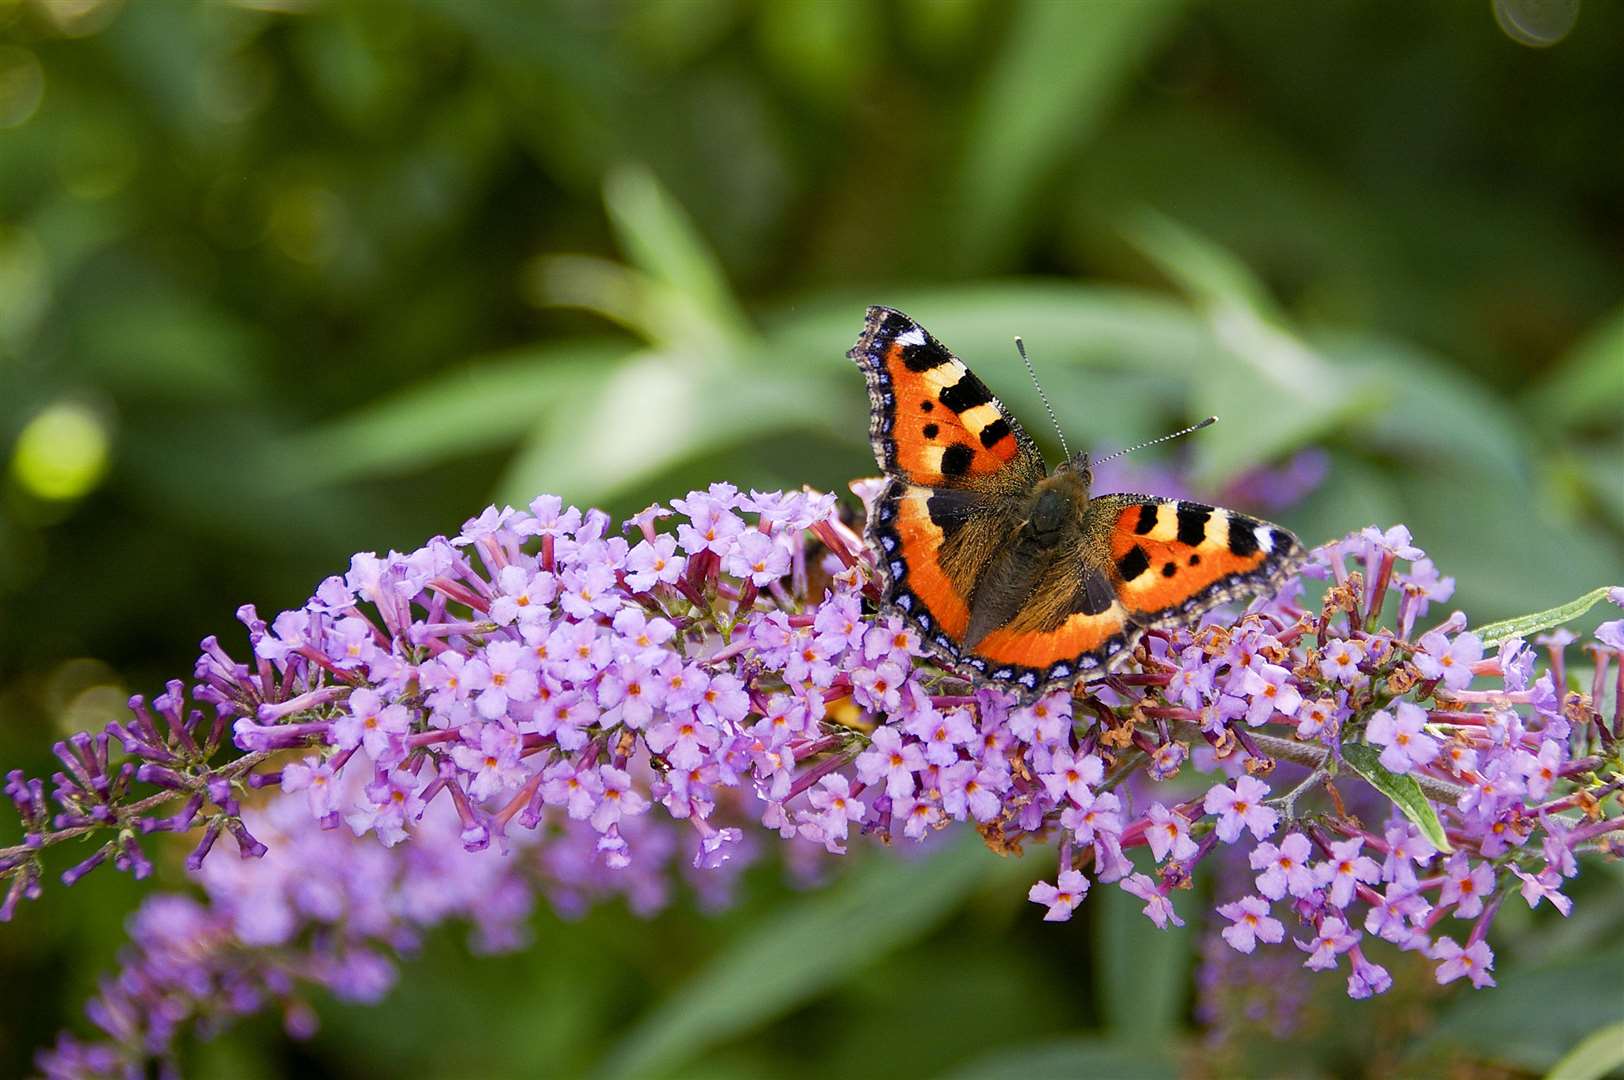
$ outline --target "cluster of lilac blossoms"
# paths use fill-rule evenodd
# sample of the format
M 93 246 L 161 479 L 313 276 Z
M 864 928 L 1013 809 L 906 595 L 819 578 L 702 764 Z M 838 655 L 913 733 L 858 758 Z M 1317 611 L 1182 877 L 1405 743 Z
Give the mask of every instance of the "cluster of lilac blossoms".
M 70 883 L 104 861 L 144 877 L 148 833 L 198 832 L 188 863 L 209 899 L 155 898 L 135 917 L 130 955 L 90 1008 L 104 1042 L 62 1041 L 41 1066 L 57 1076 L 115 1072 L 170 1053 L 176 1032 L 280 1003 L 293 1030 L 308 1030 L 307 984 L 370 1001 L 391 985 L 392 959 L 426 927 L 453 916 L 471 920 L 485 948 L 515 947 L 536 894 L 568 913 L 609 894 L 649 911 L 665 901 L 673 865 L 714 898 L 767 831 L 787 841 L 794 860 L 844 852 L 856 836 L 912 841 L 964 821 L 1001 853 L 1053 844 L 1059 871 L 1029 893 L 1053 921 L 1067 919 L 1097 885 L 1131 892 L 1158 926 L 1181 924 L 1170 899 L 1211 859 L 1241 860 L 1253 887 L 1215 910 L 1231 949 L 1291 951 L 1308 970 L 1343 970 L 1355 998 L 1387 990 L 1380 949 L 1414 950 L 1431 959 L 1438 981 L 1493 985 L 1488 927 L 1507 897 L 1569 910 L 1563 889 L 1581 851 L 1620 851 L 1620 704 L 1624 688 L 1624 621 L 1605 624 L 1590 645 L 1591 683 L 1570 688 L 1565 665 L 1571 634 L 1545 639 L 1546 663 L 1519 637 L 1487 649 L 1459 612 L 1423 629 L 1422 620 L 1453 591 L 1401 528 L 1365 531 L 1317 550 L 1304 572 L 1327 583 L 1322 603 L 1303 607 L 1300 581 L 1241 612 L 1147 633 L 1118 674 L 1028 703 L 967 683 L 933 663 L 915 632 L 881 607 L 863 544 L 826 494 L 742 492 L 724 483 L 639 513 L 617 534 L 606 515 L 538 497 L 526 512 L 494 508 L 410 554 L 359 555 L 304 606 L 266 622 L 242 608 L 252 653 L 240 660 L 207 639 L 190 689 L 177 682 L 151 704 L 132 699 L 132 720 L 60 743 L 51 809 L 43 781 L 9 776 L 26 840 L 0 854 L 7 890 L 0 917 L 40 890 L 42 850 L 85 837 L 98 846 L 63 878 Z M 224 836 L 243 860 L 209 855 Z

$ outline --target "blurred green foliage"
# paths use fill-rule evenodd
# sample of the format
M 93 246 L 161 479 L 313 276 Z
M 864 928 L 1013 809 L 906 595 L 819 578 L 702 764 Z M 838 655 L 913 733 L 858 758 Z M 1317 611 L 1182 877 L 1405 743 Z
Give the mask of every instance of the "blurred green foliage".
M 1617 72 L 1624 57 L 1624 7 L 1592 2 L 1559 43 L 1530 49 L 1500 29 L 1528 0 L 1476 4 L 1103 2 L 419 0 L 0 0 L 0 747 L 5 763 L 43 772 L 50 738 L 112 718 L 127 693 L 189 670 L 192 644 L 249 599 L 267 613 L 299 602 L 355 550 L 411 546 L 499 500 L 553 490 L 621 513 L 709 481 L 833 488 L 870 471 L 861 380 L 843 357 L 868 302 L 898 305 L 927 323 L 1023 414 L 1038 410 L 1008 342 L 1024 335 L 1075 442 L 1108 449 L 1214 411 L 1226 421 L 1180 451 L 1204 489 L 1309 445 L 1329 451 L 1329 480 L 1283 519 L 1313 541 L 1373 522 L 1408 522 L 1478 621 L 1546 607 L 1624 575 L 1624 157 L 1617 152 Z M 538 917 L 536 946 L 521 955 L 474 960 L 452 935 L 435 938 L 382 1008 L 323 1007 L 324 1033 L 293 1045 L 269 1019 L 197 1048 L 200 1075 L 372 1072 L 709 1076 L 1360 1073 L 1478 1061 L 1537 1072 L 1618 1012 L 1618 963 L 1593 953 L 1624 924 L 1616 867 L 1583 884 L 1572 923 L 1503 916 L 1499 994 L 1438 993 L 1416 969 L 1389 1001 L 1313 1000 L 1300 1038 L 1176 1053 L 1191 1028 L 1193 932 L 1157 936 L 1116 896 L 1061 929 L 1040 924 L 1021 899 L 1042 860 L 1000 861 L 968 844 L 917 865 L 870 857 L 827 891 L 789 892 L 769 866 L 747 876 L 738 910 L 715 916 L 684 905 L 646 924 L 608 909 L 572 928 Z M 108 967 L 139 887 L 107 872 L 24 910 L 0 935 L 0 966 L 17 1006 L 0 1016 L 0 1072 L 19 1072 Z M 1347 1032 L 1380 1033 L 1381 1056 Z

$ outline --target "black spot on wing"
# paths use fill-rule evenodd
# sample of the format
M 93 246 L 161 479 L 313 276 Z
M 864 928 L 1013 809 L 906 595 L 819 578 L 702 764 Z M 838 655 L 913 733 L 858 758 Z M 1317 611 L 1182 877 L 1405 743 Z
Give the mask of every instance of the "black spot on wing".
M 955 478 L 960 477 L 967 473 L 974 458 L 974 451 L 967 445 L 960 443 L 956 443 L 946 449 L 941 460 L 941 470 L 944 476 Z
M 1149 567 L 1149 559 L 1143 548 L 1137 544 L 1117 562 L 1117 568 L 1124 581 L 1131 582 L 1145 572 Z
M 926 509 L 931 522 L 942 531 L 945 539 L 950 539 L 965 523 L 968 517 L 963 501 L 950 493 L 935 492 L 926 501 Z
M 957 382 L 941 390 L 939 400 L 948 408 L 957 414 L 991 401 L 992 395 L 984 383 L 972 373 L 966 369 Z
M 903 345 L 900 350 L 904 367 L 911 372 L 922 373 L 952 362 L 951 356 L 944 347 L 927 335 L 924 343 Z
M 1156 527 L 1159 517 L 1159 505 L 1152 503 L 1140 504 L 1139 511 L 1139 517 L 1134 530 L 1137 535 L 1146 535 Z
M 983 447 L 990 448 L 1007 436 L 1011 434 L 1011 427 L 1006 419 L 1000 417 L 982 428 L 979 438 Z
M 931 439 L 935 439 L 939 432 L 938 424 L 933 423 L 926 423 L 922 430 L 922 434 L 927 440 Z
M 1170 561 L 1162 565 L 1161 572 L 1164 577 L 1173 577 L 1177 572 L 1177 565 Z
M 1200 545 L 1205 540 L 1207 524 L 1212 515 L 1211 508 L 1192 503 L 1180 502 L 1177 509 L 1177 540 L 1181 543 L 1192 546 Z
M 920 402 L 920 410 L 927 413 L 933 412 L 935 405 L 933 401 L 927 399 Z
M 1245 558 L 1255 554 L 1259 548 L 1255 532 L 1259 523 L 1252 519 L 1239 515 L 1231 514 L 1228 524 L 1228 548 L 1235 557 Z

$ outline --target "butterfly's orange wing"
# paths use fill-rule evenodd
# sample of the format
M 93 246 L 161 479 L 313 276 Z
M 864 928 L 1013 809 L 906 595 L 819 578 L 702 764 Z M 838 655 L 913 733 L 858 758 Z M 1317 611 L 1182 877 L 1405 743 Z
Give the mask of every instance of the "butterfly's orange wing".
M 1300 562 L 1301 546 L 1288 530 L 1238 513 L 1193 502 L 1117 493 L 1089 500 L 1075 546 L 1038 583 L 1020 614 L 978 643 L 968 662 L 989 677 L 1030 692 L 1105 668 L 1128 652 L 1144 628 L 1189 621 L 1222 602 L 1247 598 L 1277 587 Z
M 1275 587 L 1300 564 L 1302 549 L 1296 538 L 1283 528 L 1239 513 L 1194 502 L 1127 494 L 1098 496 L 1089 503 L 1085 534 L 1102 537 L 1109 553 L 1114 588 L 1129 618 L 1139 626 L 1152 626 L 1171 621 L 1185 621 L 1225 601 L 1246 598 Z
M 870 436 L 875 458 L 889 480 L 870 513 L 867 532 L 879 558 L 889 600 L 941 650 L 956 658 L 969 619 L 968 606 L 978 575 L 1020 523 L 1015 505 L 1047 472 L 1042 456 L 1020 425 L 967 366 L 909 317 L 887 307 L 870 307 L 862 336 L 849 354 L 864 373 L 870 396 Z
M 869 308 L 864 332 L 850 353 L 867 379 L 871 405 L 870 435 L 877 462 L 887 475 L 899 477 L 916 486 L 977 491 L 989 496 L 1018 493 L 1040 480 L 1047 471 L 1040 452 L 1019 424 L 968 367 L 908 316 L 887 307 Z

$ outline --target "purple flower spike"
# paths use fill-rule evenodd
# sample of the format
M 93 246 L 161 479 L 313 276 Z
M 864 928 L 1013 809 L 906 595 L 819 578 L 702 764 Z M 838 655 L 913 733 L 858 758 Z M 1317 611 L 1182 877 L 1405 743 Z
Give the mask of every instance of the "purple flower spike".
M 1315 885 L 1328 890 L 1329 903 L 1338 908 L 1346 908 L 1352 900 L 1356 886 L 1361 883 L 1374 883 L 1380 879 L 1380 869 L 1374 861 L 1359 853 L 1364 839 L 1356 837 L 1331 845 L 1329 858 L 1314 868 Z
M 177 681 L 102 733 L 78 733 L 60 745 L 55 788 L 13 772 L 5 782 L 22 840 L 0 851 L 1 917 L 38 892 L 50 847 L 85 840 L 70 882 L 104 861 L 140 877 L 151 869 L 136 840 L 151 831 L 196 832 L 187 864 L 208 902 L 156 895 L 132 923 L 132 953 L 90 1010 L 108 1044 L 60 1043 L 47 1070 L 106 1059 L 108 1070 L 139 1074 L 201 1024 L 276 1004 L 305 1031 L 310 991 L 374 1001 L 393 983 L 395 951 L 445 919 L 466 919 L 480 949 L 517 948 L 538 900 L 569 916 L 607 898 L 651 914 L 681 885 L 706 905 L 724 905 L 741 869 L 773 845 L 799 878 L 826 876 L 853 844 L 918 842 L 942 830 L 971 828 L 1000 853 L 1054 843 L 1060 870 L 1028 893 L 1050 922 L 1067 919 L 1096 883 L 1118 883 L 1162 929 L 1183 925 L 1169 897 L 1203 879 L 1255 881 L 1255 896 L 1221 889 L 1208 964 L 1287 988 L 1350 959 L 1349 995 L 1380 995 L 1393 983 L 1375 950 L 1413 950 L 1436 960 L 1438 978 L 1492 985 L 1488 935 L 1506 893 L 1571 911 L 1565 885 L 1589 850 L 1618 848 L 1619 810 L 1604 763 L 1618 732 L 1610 628 L 1590 650 L 1599 660 L 1587 694 L 1569 688 L 1561 657 L 1508 641 L 1487 658 L 1463 614 L 1422 622 L 1454 589 L 1399 527 L 1357 534 L 1310 553 L 1306 573 L 1332 590 L 1326 603 L 1289 580 L 1276 596 L 1146 628 L 1135 651 L 1092 682 L 1017 697 L 946 664 L 919 610 L 887 607 L 872 552 L 827 496 L 713 486 L 641 513 L 623 528 L 544 495 L 520 510 L 494 506 L 411 552 L 359 553 L 301 606 L 266 619 L 244 606 L 247 652 L 205 639 L 190 688 Z M 1452 848 L 1447 864 L 1353 762 L 1363 743 L 1428 802 Z M 1475 921 L 1464 948 L 1441 936 L 1449 915 Z M 1306 779 L 1274 796 L 1264 779 L 1275 767 Z M 1156 876 L 1134 871 L 1133 848 L 1149 847 Z M 1308 956 L 1257 948 L 1291 936 Z M 211 855 L 229 830 L 241 860 Z

